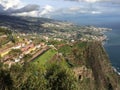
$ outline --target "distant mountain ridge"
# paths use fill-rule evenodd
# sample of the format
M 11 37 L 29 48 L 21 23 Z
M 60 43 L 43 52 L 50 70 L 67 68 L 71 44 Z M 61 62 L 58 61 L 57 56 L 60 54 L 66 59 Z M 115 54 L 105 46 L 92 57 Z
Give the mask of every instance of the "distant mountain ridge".
M 44 18 L 29 17 L 24 17 L 12 16 L 4 15 L 0 15 L 0 26 L 4 26 L 9 28 L 13 30 L 16 30 L 26 32 L 31 32 L 29 31 L 38 32 L 43 32 L 43 30 L 44 28 L 40 25 L 46 22 L 55 22 L 55 20 Z

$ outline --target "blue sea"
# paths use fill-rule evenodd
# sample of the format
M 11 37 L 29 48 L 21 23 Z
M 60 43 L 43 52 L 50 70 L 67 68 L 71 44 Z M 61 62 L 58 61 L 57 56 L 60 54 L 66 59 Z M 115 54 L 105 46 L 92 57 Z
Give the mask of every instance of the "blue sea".
M 105 44 L 104 46 L 106 50 L 106 51 L 108 54 L 113 67 L 115 67 L 119 73 L 120 71 L 120 15 L 116 15 L 118 14 L 114 15 L 110 14 L 104 15 L 98 15 L 84 14 L 80 14 L 70 15 L 64 14 L 66 15 L 59 15 L 51 17 L 53 18 L 53 19 L 65 21 L 72 22 L 79 25 L 93 25 L 99 27 L 111 28 L 113 30 L 106 33 L 105 34 L 107 35 L 108 39 Z

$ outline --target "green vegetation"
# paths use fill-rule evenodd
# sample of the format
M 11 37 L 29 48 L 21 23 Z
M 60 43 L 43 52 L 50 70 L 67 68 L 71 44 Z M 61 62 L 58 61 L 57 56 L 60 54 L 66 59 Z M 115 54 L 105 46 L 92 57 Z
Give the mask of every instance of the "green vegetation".
M 0 40 L 0 46 L 2 46 L 6 44 L 10 41 L 14 43 L 15 43 L 15 40 L 13 36 L 12 35 L 12 31 L 4 28 L 0 28 L 0 36 L 5 35 L 7 37 L 1 37 Z
M 71 46 L 68 45 L 64 45 L 58 49 L 58 52 L 61 53 L 66 56 L 67 55 L 71 53 L 72 51 Z
M 25 57 L 21 58 L 23 59 L 25 63 L 30 61 L 28 61 L 28 60 L 33 57 L 32 56 L 31 54 L 27 54 L 23 56 Z
M 42 53 L 44 54 L 40 56 L 35 59 L 33 63 L 38 65 L 41 66 L 39 65 L 44 65 L 47 61 L 51 60 L 53 56 L 57 53 L 55 50 L 51 49 L 47 51 L 48 52 Z
M 33 39 L 33 43 L 36 45 L 40 44 L 40 42 L 46 42 L 38 36 L 34 39 L 31 38 L 32 41 Z
M 6 34 L 10 34 L 13 33 L 9 30 L 4 28 L 0 28 L 0 35 Z
M 60 63 L 55 64 L 57 63 L 54 63 L 48 66 L 47 68 L 46 79 L 47 79 L 49 84 L 48 87 L 50 87 L 50 90 L 77 90 L 78 89 L 77 86 L 77 80 L 74 75 L 74 74 L 71 70 L 67 68 L 62 64 L 59 62 Z
M 9 71 L 5 70 L 4 70 L 0 68 L 0 90 L 11 90 L 13 85 L 12 79 L 11 79 Z
M 57 46 L 55 45 L 65 44 L 67 42 L 63 40 L 62 41 L 54 40 L 49 40 L 47 44 L 49 45 L 50 44 L 54 45 Z
M 79 90 L 89 90 L 87 89 L 94 90 L 114 90 L 115 86 L 113 85 L 118 85 L 118 88 L 120 88 L 120 86 L 117 84 L 120 84 L 120 81 L 116 79 L 120 78 L 119 77 L 113 70 L 111 66 L 107 56 L 100 42 L 77 42 L 72 45 L 73 46 L 69 45 L 65 45 L 58 49 L 60 50 L 57 50 L 63 54 L 63 56 L 70 67 L 72 67 L 75 71 L 79 80 Z M 80 72 L 82 73 L 79 73 Z
M 35 65 L 31 63 L 29 63 L 22 66 L 18 64 L 17 65 L 13 65 L 10 69 L 6 68 L 2 69 L 4 68 L 0 67 L 0 90 L 77 90 L 77 81 L 73 73 L 74 72 L 69 69 L 70 68 L 62 67 L 64 66 L 60 63 L 52 63 L 48 65 L 47 66 L 44 70 L 43 67 L 45 66 L 38 67 Z
M 79 48 L 85 48 L 87 44 L 87 42 L 79 42 L 74 46 L 77 46 Z
M 23 52 L 19 49 L 13 49 L 7 54 L 11 57 L 17 57 Z
M 63 43 L 59 45 L 58 43 L 54 43 L 56 46 L 56 50 L 52 49 L 47 50 L 49 51 L 44 52 L 38 57 L 33 61 L 31 62 L 27 61 L 32 57 L 30 54 L 24 56 L 23 60 L 24 58 L 25 63 L 20 64 L 18 63 L 14 65 L 13 65 L 9 68 L 1 63 L 0 64 L 0 90 L 113 90 L 116 88 L 120 89 L 120 82 L 119 78 L 120 78 L 113 70 L 106 54 L 100 42 L 82 42 L 78 41 L 80 42 L 75 42 L 70 44 L 64 43 Z M 18 56 L 22 52 L 18 49 L 14 49 L 8 54 L 13 57 Z
M 81 66 L 85 64 L 85 60 L 86 58 L 85 53 L 87 45 L 87 42 L 77 42 L 72 45 L 68 45 L 68 44 L 61 46 L 58 50 L 58 52 L 62 54 L 64 56 L 66 61 L 71 67 L 76 66 Z

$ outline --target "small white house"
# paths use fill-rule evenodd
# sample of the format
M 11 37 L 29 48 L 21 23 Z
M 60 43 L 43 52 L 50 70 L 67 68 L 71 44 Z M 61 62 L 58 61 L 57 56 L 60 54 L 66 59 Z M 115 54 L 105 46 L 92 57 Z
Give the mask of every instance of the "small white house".
M 17 58 L 16 57 L 15 62 L 19 62 L 20 60 L 21 59 Z

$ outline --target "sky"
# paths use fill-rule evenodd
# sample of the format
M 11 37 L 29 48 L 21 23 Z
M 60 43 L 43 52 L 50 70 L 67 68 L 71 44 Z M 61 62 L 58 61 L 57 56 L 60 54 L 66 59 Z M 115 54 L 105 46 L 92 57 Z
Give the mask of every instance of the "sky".
M 93 14 L 97 15 L 104 14 L 120 14 L 119 9 L 120 11 L 120 0 L 0 0 L 0 14 L 10 15 L 23 16 L 41 17 L 46 17 L 50 18 L 52 15 L 67 14 Z

